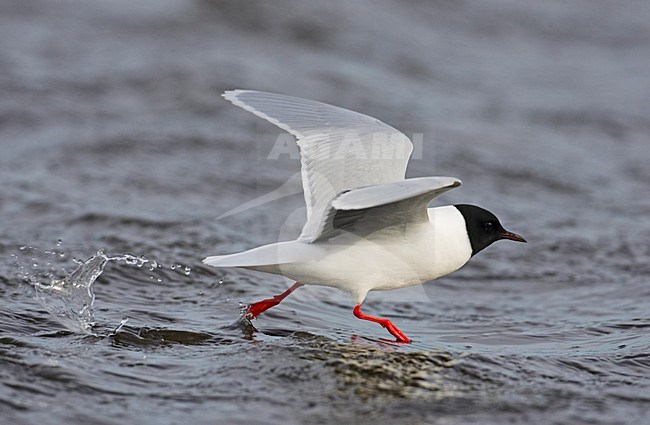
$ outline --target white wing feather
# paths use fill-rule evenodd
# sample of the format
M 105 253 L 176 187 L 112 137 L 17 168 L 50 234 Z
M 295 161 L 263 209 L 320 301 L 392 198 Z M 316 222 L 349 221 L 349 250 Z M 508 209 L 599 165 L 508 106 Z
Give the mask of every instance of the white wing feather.
M 413 146 L 408 137 L 392 127 L 372 117 L 319 102 L 270 93 L 244 90 L 225 91 L 223 96 L 234 104 L 270 122 L 297 137 L 301 153 L 301 175 L 308 216 L 299 240 L 307 242 L 315 241 L 326 231 L 331 220 L 331 201 L 343 191 L 363 186 L 374 185 L 404 180 L 406 168 Z

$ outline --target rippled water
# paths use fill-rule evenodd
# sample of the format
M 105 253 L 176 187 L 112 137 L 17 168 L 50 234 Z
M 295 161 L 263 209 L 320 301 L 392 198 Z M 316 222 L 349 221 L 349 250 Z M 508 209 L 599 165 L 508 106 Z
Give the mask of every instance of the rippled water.
M 0 278 L 0 411 L 6 423 L 351 423 L 644 423 L 650 414 L 650 251 L 650 9 L 647 2 L 382 1 L 282 2 L 188 1 L 23 1 L 6 1 L 0 9 L 0 212 L 2 219 Z M 496 243 L 457 273 L 419 288 L 369 295 L 364 311 L 391 318 L 415 342 L 399 346 L 383 342 L 384 329 L 354 319 L 349 298 L 328 288 L 304 287 L 252 324 L 239 320 L 241 305 L 284 291 L 289 283 L 276 276 L 204 267 L 199 261 L 209 254 L 226 253 L 296 236 L 304 218 L 302 196 L 290 181 L 300 164 L 288 155 L 270 155 L 281 133 L 218 97 L 222 90 L 238 87 L 271 90 L 325 101 L 374 115 L 412 136 L 421 147 L 409 166 L 408 176 L 451 175 L 463 179 L 463 187 L 444 195 L 440 203 L 472 202 L 493 210 L 508 228 L 526 235 L 529 245 Z M 282 186 L 287 197 L 219 219 L 215 218 Z

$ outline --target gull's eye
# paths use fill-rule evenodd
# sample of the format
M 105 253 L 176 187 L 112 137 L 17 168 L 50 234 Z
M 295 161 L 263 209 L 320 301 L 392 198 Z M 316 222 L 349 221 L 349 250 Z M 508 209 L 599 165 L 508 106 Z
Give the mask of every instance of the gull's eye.
M 493 231 L 495 227 L 495 223 L 491 221 L 487 221 L 489 222 L 485 222 L 483 225 L 485 231 L 489 232 Z

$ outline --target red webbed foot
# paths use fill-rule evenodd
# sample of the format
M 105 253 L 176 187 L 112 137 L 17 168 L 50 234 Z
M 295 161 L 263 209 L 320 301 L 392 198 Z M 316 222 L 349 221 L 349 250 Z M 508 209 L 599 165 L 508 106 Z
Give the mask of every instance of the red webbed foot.
M 287 290 L 281 294 L 252 304 L 248 305 L 245 311 L 244 316 L 250 320 L 255 319 L 258 315 L 271 308 L 279 304 L 289 295 L 304 284 L 297 282 Z
M 411 340 L 389 320 L 384 318 L 380 318 L 372 316 L 366 315 L 361 312 L 361 305 L 359 304 L 355 306 L 353 311 L 354 315 L 359 319 L 371 321 L 379 324 L 386 329 L 396 338 L 395 342 L 400 343 L 411 343 Z

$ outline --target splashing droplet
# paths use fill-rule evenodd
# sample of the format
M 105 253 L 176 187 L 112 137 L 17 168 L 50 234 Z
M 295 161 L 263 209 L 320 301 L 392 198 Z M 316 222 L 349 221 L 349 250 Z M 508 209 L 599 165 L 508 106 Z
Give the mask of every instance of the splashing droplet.
M 145 264 L 149 262 L 149 259 L 143 255 L 139 256 L 135 256 L 130 254 L 121 255 L 110 257 L 109 258 L 110 261 L 123 261 L 129 265 L 134 265 L 138 267 L 142 267 Z
M 128 323 L 129 319 L 128 317 L 124 317 L 114 331 L 113 330 L 112 335 L 114 335 L 116 334 Z

